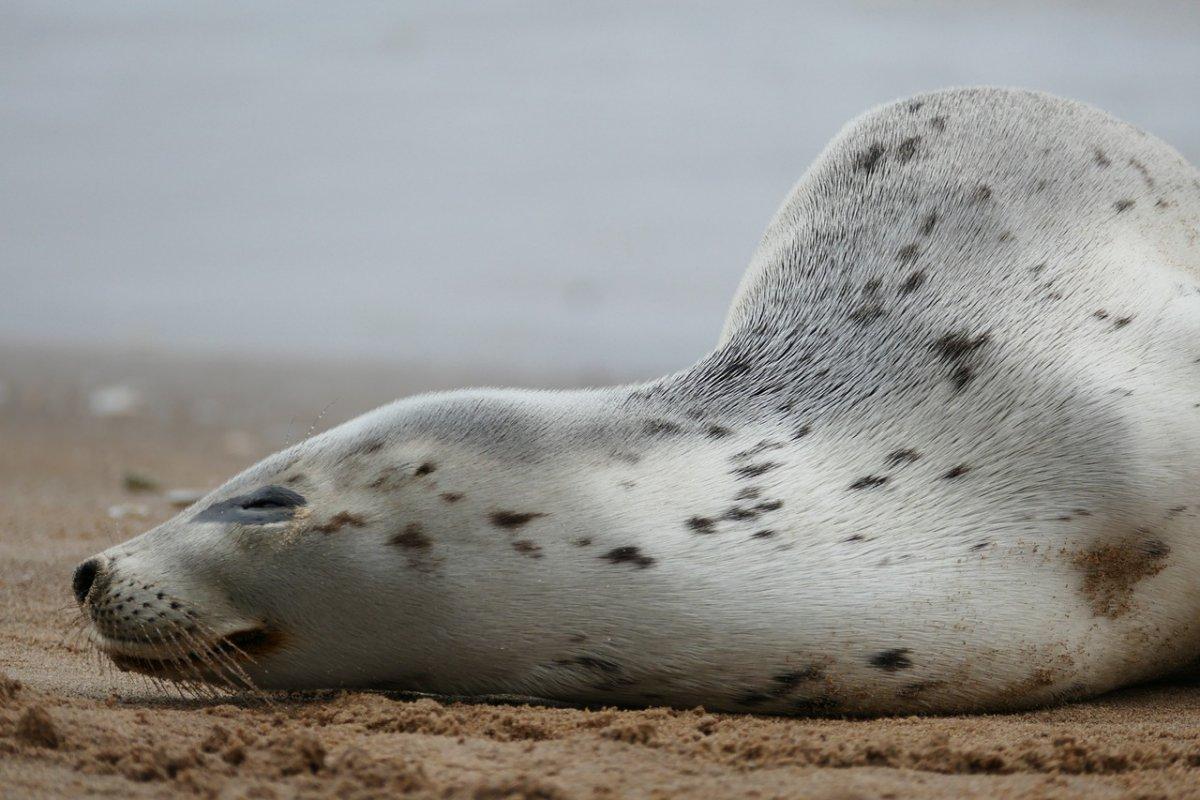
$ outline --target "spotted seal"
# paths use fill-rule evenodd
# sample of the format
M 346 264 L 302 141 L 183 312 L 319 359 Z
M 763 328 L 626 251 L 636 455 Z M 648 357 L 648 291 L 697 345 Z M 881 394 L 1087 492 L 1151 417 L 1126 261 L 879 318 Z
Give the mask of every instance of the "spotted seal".
M 164 524 L 83 563 L 73 584 L 97 646 L 123 667 L 166 678 L 273 687 L 384 687 L 454 695 L 515 694 L 585 703 L 696 705 L 736 711 L 863 713 L 1021 708 L 1087 696 L 1158 675 L 1198 656 L 1200 620 L 1200 175 L 1165 143 L 1092 107 L 1034 92 L 979 88 L 924 94 L 874 109 L 846 126 L 810 168 L 772 219 L 746 273 L 715 349 L 687 369 L 644 384 L 580 391 L 475 390 L 425 395 L 397 401 L 271 456 Z

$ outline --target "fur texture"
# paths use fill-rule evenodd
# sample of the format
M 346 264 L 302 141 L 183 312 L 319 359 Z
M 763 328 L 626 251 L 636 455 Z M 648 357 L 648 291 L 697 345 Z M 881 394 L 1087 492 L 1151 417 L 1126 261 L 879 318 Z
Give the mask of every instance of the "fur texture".
M 1200 175 L 1164 143 L 1091 107 L 1033 92 L 968 88 L 922 95 L 873 110 L 846 126 L 804 176 L 772 220 L 750 265 L 715 350 L 686 370 L 644 385 L 578 392 L 470 391 L 417 397 L 392 404 L 264 460 L 167 524 L 101 554 L 83 600 L 100 648 L 147 672 L 178 678 L 160 619 L 195 620 L 205 645 L 236 631 L 266 632 L 268 645 L 240 666 L 262 687 L 382 686 L 452 694 L 512 693 L 583 702 L 691 705 L 746 711 L 839 713 L 973 710 L 1024 707 L 1093 694 L 1162 673 L 1197 656 L 1200 603 Z M 285 487 L 304 502 L 238 510 L 245 497 L 289 497 L 265 486 Z M 190 664 L 194 676 L 218 681 L 211 667 Z

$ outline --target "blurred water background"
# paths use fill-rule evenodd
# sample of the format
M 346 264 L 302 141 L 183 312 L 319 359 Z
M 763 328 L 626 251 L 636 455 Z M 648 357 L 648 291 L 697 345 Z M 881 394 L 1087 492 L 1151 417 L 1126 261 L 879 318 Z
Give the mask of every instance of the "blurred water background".
M 247 358 L 316 358 L 543 380 L 600 382 L 648 376 L 684 366 L 709 349 L 756 240 L 789 187 L 842 124 L 872 105 L 924 89 L 981 83 L 1039 88 L 1092 102 L 1169 140 L 1195 163 L 1200 159 L 1200 4 L 1194 2 L 744 2 L 730 3 L 390 2 L 28 2 L 0 1 L 0 339 L 11 359 L 29 345 L 84 345 L 107 350 Z

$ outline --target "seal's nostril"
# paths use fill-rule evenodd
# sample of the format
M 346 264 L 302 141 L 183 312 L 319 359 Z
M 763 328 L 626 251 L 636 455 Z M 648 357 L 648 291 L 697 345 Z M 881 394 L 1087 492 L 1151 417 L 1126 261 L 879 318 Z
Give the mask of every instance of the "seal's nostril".
M 99 559 L 93 558 L 84 562 L 77 567 L 73 575 L 72 586 L 75 597 L 80 604 L 84 603 L 100 569 L 101 563 Z

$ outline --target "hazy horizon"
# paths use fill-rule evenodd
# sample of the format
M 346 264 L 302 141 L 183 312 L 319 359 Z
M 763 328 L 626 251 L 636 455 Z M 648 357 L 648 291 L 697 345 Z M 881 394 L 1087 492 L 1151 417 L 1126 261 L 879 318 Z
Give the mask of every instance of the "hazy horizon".
M 942 86 L 989 83 L 1042 89 L 1092 102 L 1162 137 L 1195 162 L 1200 160 L 1200 116 L 1194 109 L 1200 65 L 1200 11 L 1195 4 L 847 3 L 833 7 L 779 2 L 690 6 L 687 14 L 643 2 L 584 7 L 547 3 L 243 4 L 222 0 L 194 7 L 145 2 L 0 4 L 0 281 L 0 339 L 249 356 L 276 354 L 507 367 L 525 372 L 650 375 L 684 366 L 714 345 L 728 304 L 767 219 L 812 159 L 846 121 L 881 101 Z

